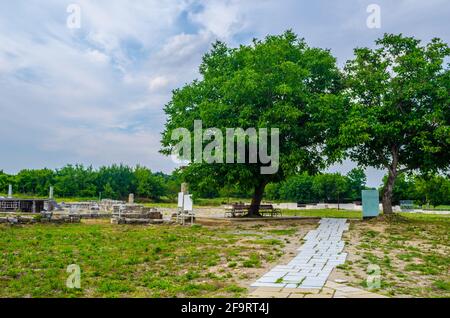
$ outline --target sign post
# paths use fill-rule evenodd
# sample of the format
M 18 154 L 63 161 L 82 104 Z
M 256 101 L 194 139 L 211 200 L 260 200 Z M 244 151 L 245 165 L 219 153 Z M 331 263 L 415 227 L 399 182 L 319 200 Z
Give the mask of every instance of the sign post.
M 362 201 L 363 217 L 364 219 L 377 217 L 379 214 L 379 194 L 378 190 L 363 190 L 362 193 Z

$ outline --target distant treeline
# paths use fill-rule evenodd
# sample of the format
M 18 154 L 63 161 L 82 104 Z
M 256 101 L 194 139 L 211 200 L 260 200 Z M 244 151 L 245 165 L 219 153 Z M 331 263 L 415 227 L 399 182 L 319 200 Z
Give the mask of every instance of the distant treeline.
M 429 204 L 433 206 L 444 205 L 450 205 L 450 178 L 448 177 L 437 175 L 425 177 L 415 176 L 409 176 L 401 173 L 396 179 L 393 191 L 393 200 L 396 204 L 401 200 L 414 200 L 416 204 L 424 205 L 425 204 Z M 386 182 L 387 177 L 385 177 L 383 182 Z
M 129 193 L 134 193 L 137 197 L 157 200 L 165 196 L 175 195 L 179 189 L 180 185 L 177 179 L 176 175 L 167 175 L 160 172 L 154 173 L 147 168 L 139 166 L 133 168 L 125 165 L 114 165 L 97 169 L 80 165 L 68 165 L 60 169 L 52 170 L 48 169 L 28 170 L 23 170 L 15 175 L 8 175 L 0 171 L 0 192 L 6 192 L 9 183 L 13 185 L 15 193 L 40 196 L 47 196 L 49 192 L 49 187 L 53 185 L 55 195 L 59 197 L 73 197 L 94 198 L 98 197 L 116 199 L 126 199 Z
M 353 169 L 346 176 L 339 173 L 325 173 L 312 176 L 305 173 L 291 177 L 281 183 L 273 184 L 269 184 L 266 188 L 266 195 L 268 199 L 307 203 L 326 202 L 330 203 L 335 202 L 348 202 L 361 200 L 361 191 L 366 188 L 366 176 L 363 169 Z
M 37 196 L 47 196 L 52 185 L 57 197 L 69 197 L 126 199 L 129 193 L 134 193 L 136 197 L 142 200 L 147 199 L 157 201 L 163 199 L 174 200 L 183 180 L 183 171 L 177 170 L 170 175 L 159 172 L 153 172 L 149 169 L 141 166 L 131 167 L 124 165 L 116 165 L 101 167 L 97 169 L 80 165 L 68 165 L 60 169 L 53 170 L 49 169 L 23 170 L 15 175 L 6 174 L 0 170 L 0 193 L 7 193 L 8 183 L 13 185 L 15 193 Z M 305 173 L 293 176 L 280 183 L 270 184 L 266 187 L 264 199 L 268 200 L 309 203 L 320 202 L 349 202 L 361 200 L 361 190 L 366 189 L 366 176 L 363 169 L 355 168 L 346 175 L 335 173 L 324 173 L 312 176 Z M 426 177 L 399 175 L 394 187 L 394 202 L 398 204 L 399 200 L 413 200 L 418 204 L 424 204 L 439 205 L 450 204 L 450 181 L 449 177 L 437 176 Z M 241 198 L 250 198 L 252 193 L 241 190 L 236 186 L 217 187 L 214 182 L 202 181 L 197 184 L 187 181 L 190 185 L 191 192 L 198 198 L 216 198 L 220 197 Z
M 366 189 L 366 177 L 362 169 L 354 169 L 345 176 L 338 173 L 330 174 L 322 174 L 311 176 L 306 173 L 291 177 L 281 183 L 268 185 L 266 189 L 266 198 L 276 200 L 310 203 L 319 202 L 348 202 L 361 200 L 361 190 Z M 429 204 L 434 206 L 450 204 L 450 178 L 438 175 L 425 177 L 415 176 L 409 176 L 402 174 L 398 176 L 394 186 L 393 195 L 393 203 L 398 205 L 400 200 L 412 200 L 418 205 Z M 381 197 L 382 189 L 380 186 L 379 191 Z M 386 182 L 386 176 L 383 181 Z

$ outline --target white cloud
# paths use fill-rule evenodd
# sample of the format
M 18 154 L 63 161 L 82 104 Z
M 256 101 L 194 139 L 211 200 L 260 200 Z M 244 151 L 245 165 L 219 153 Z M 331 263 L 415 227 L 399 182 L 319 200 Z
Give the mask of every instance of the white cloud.
M 151 92 L 157 91 L 163 88 L 166 88 L 169 83 L 170 83 L 169 79 L 163 76 L 158 76 L 151 79 L 149 84 L 149 88 Z
M 227 40 L 244 28 L 245 22 L 241 13 L 244 6 L 242 6 L 242 1 L 230 1 L 212 0 L 210 1 L 204 2 L 204 9 L 199 12 L 194 12 L 189 15 L 192 20 L 202 26 L 207 31 L 212 33 L 220 39 Z M 256 5 L 258 3 L 252 2 Z
M 196 34 L 188 34 L 182 33 L 171 37 L 166 41 L 158 55 L 159 58 L 164 59 L 169 59 L 173 62 L 177 61 L 202 54 L 211 43 L 215 39 L 212 33 L 201 31 Z
M 160 135 L 165 118 L 162 108 L 170 99 L 171 90 L 191 81 L 199 76 L 198 69 L 202 56 L 217 38 L 233 46 L 249 42 L 251 38 L 280 33 L 290 27 L 312 45 L 331 48 L 341 62 L 350 57 L 354 46 L 371 45 L 378 34 L 365 29 L 367 0 L 355 0 L 344 2 L 287 0 L 282 2 L 269 0 L 206 0 L 138 0 L 125 2 L 121 0 L 77 0 L 81 7 L 81 29 L 71 30 L 66 27 L 66 3 L 56 0 L 32 0 L 24 2 L 0 1 L 0 111 L 1 117 L 0 134 L 5 140 L 10 156 L 0 158 L 0 169 L 15 171 L 21 168 L 59 165 L 78 162 L 95 165 L 117 162 L 148 164 L 152 169 L 169 170 L 174 167 L 170 160 L 163 160 L 158 152 Z M 426 2 L 415 0 L 393 2 L 381 0 L 383 25 L 380 32 L 406 32 L 427 39 L 438 35 L 448 42 L 448 16 L 450 12 L 447 0 L 431 0 Z
M 104 64 L 109 62 L 110 61 L 109 57 L 105 54 L 97 50 L 95 50 L 89 49 L 86 54 L 89 60 L 95 63 L 99 63 Z

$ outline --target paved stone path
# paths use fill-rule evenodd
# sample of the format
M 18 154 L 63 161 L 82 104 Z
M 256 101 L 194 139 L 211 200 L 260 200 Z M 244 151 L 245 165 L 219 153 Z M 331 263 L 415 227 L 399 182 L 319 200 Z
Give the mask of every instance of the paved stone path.
M 327 281 L 323 288 L 319 289 L 309 289 L 269 287 L 258 287 L 249 294 L 248 298 L 388 298 L 385 296 L 381 295 L 357 288 L 352 287 L 330 281 Z
M 325 218 L 320 220 L 320 224 L 318 228 L 311 231 L 304 237 L 305 243 L 298 249 L 299 253 L 293 260 L 286 265 L 277 266 L 253 283 L 250 287 L 257 287 L 248 296 L 252 298 L 268 298 L 272 297 L 281 298 L 354 298 L 358 297 L 369 298 L 385 297 L 380 295 L 368 292 L 364 290 L 332 282 L 327 280 L 334 268 L 339 265 L 345 263 L 347 253 L 343 253 L 344 243 L 342 240 L 342 235 L 344 231 L 348 230 L 349 226 L 346 219 L 329 219 Z
M 252 287 L 296 288 L 303 289 L 319 289 L 323 287 L 332 271 L 337 265 L 344 264 L 347 254 L 342 252 L 344 245 L 342 238 L 343 231 L 349 229 L 345 219 L 321 219 L 319 227 L 315 230 L 310 231 L 304 238 L 306 242 L 299 249 L 299 254 L 290 262 L 286 265 L 277 266 L 253 283 Z

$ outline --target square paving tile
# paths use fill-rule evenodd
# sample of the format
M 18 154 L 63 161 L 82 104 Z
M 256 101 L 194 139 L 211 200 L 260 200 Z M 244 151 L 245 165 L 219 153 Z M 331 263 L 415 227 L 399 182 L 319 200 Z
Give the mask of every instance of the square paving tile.
M 345 263 L 348 254 L 342 252 L 345 245 L 342 239 L 343 232 L 348 230 L 349 225 L 345 219 L 338 219 L 322 218 L 319 222 L 318 228 L 307 233 L 303 238 L 305 242 L 302 246 L 298 248 L 298 255 L 291 260 L 287 265 L 280 265 L 276 266 L 270 271 L 256 281 L 252 286 L 262 288 L 278 288 L 302 290 L 312 289 L 319 290 L 325 285 L 329 276 L 336 266 Z M 283 283 L 276 283 L 281 278 L 283 278 Z M 334 288 L 330 286 L 326 288 Z M 297 285 L 302 282 L 300 286 Z
M 286 286 L 286 284 L 282 283 L 268 283 L 256 282 L 252 284 L 251 287 L 278 287 L 282 288 Z

